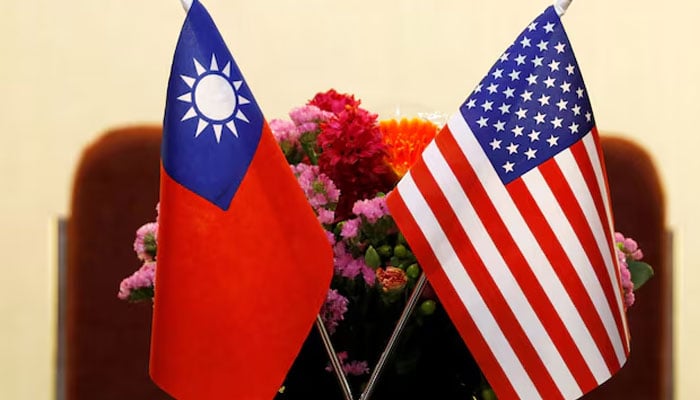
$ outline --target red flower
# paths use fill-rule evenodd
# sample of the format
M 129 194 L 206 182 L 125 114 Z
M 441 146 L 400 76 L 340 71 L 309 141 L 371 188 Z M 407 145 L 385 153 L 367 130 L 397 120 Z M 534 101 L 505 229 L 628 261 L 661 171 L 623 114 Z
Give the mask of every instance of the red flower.
M 329 111 L 337 114 L 346 109 L 347 108 L 354 108 L 359 107 L 360 101 L 355 99 L 354 96 L 346 94 L 341 94 L 331 88 L 329 91 L 316 94 L 314 98 L 308 102 L 308 105 L 313 105 L 324 111 Z
M 386 144 L 382 140 L 381 134 L 377 122 L 377 115 L 358 107 L 348 107 L 321 125 L 321 132 L 316 140 L 322 151 L 318 160 L 320 171 L 330 177 L 340 191 L 340 196 L 336 210 L 336 217 L 340 220 L 346 219 L 351 213 L 352 205 L 359 199 L 372 198 L 379 192 L 389 192 L 397 182 L 397 176 L 386 162 L 387 150 Z

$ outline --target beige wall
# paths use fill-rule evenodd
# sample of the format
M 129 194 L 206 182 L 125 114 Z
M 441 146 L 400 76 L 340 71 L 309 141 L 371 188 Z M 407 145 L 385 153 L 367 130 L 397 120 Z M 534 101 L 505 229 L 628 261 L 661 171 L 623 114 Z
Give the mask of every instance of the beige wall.
M 178 1 L 71 0 L 66 1 L 26 0 L 0 3 L 0 158 L 0 248 L 3 286 L 0 292 L 0 399 L 52 399 L 55 284 L 50 220 L 67 213 L 72 175 L 81 149 L 107 127 L 143 121 L 158 122 L 162 115 L 166 80 L 177 34 L 183 17 Z M 504 48 L 527 23 L 549 4 L 548 0 L 475 1 L 455 0 L 357 0 L 346 2 L 322 0 L 261 0 L 253 2 L 209 0 L 206 4 L 219 25 L 268 118 L 284 116 L 289 107 L 302 103 L 317 91 L 333 87 L 355 93 L 370 110 L 387 111 L 397 103 L 445 111 L 455 109 Z M 700 58 L 697 54 L 699 2 L 579 0 L 573 4 L 564 20 L 586 80 L 600 129 L 632 136 L 653 152 L 666 185 L 669 207 L 669 223 L 679 236 L 676 277 L 677 323 L 677 396 L 680 400 L 700 397 L 700 349 L 695 339 L 700 333 L 698 313 L 700 273 L 693 260 L 700 257 L 699 234 L 700 210 L 695 203 L 700 191 L 691 174 L 699 171 L 698 98 L 700 91 Z

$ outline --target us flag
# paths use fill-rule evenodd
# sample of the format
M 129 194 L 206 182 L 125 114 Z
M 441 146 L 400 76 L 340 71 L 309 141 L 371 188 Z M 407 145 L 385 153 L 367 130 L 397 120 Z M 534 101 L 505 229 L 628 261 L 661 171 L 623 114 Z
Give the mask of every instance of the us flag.
M 624 363 L 629 353 L 629 337 L 622 299 L 619 271 L 613 247 L 612 224 L 605 171 L 591 107 L 580 71 L 558 14 L 551 6 L 525 29 L 499 59 L 387 199 L 391 211 L 442 303 L 500 399 L 576 399 L 611 377 Z

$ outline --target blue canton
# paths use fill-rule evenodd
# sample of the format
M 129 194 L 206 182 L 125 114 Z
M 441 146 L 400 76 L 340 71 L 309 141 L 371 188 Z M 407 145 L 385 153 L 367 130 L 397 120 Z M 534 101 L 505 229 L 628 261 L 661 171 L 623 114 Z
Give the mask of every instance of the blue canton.
M 223 210 L 227 210 L 240 185 L 257 150 L 264 123 L 264 117 L 215 24 L 206 10 L 199 1 L 195 0 L 192 5 L 182 28 L 175 52 L 168 88 L 164 119 L 161 155 L 164 169 L 175 181 Z M 216 82 L 226 81 L 223 93 L 211 90 L 198 99 L 199 86 L 209 76 Z M 218 116 L 216 106 L 224 99 L 230 99 L 235 96 L 236 101 L 231 110 L 217 119 L 210 116 Z M 199 107 L 199 100 L 215 108 L 209 114 Z
M 459 109 L 504 184 L 509 183 L 569 147 L 591 131 L 594 125 L 590 102 L 569 41 L 554 7 L 550 7 L 525 29 L 500 58 Z

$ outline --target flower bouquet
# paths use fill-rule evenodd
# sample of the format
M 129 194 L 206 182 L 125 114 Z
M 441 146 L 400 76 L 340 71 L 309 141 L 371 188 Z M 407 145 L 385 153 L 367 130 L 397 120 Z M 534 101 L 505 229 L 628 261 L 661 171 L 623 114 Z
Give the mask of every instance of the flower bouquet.
M 330 90 L 314 96 L 306 105 L 292 109 L 287 120 L 275 119 L 270 121 L 270 127 L 319 221 L 325 229 L 334 253 L 334 276 L 324 304 L 319 313 L 338 353 L 338 357 L 354 393 L 360 393 L 367 383 L 370 373 L 383 350 L 422 272 L 419 264 L 388 211 L 385 198 L 439 131 L 436 124 L 422 118 L 379 120 L 377 115 L 363 108 L 354 96 Z M 494 398 L 493 394 L 452 323 L 428 284 L 422 292 L 417 306 L 409 319 L 375 393 L 375 398 Z M 318 334 L 314 329 L 307 340 L 278 395 L 280 399 L 303 398 L 340 398 L 340 393 Z M 153 298 L 157 253 L 157 221 L 143 225 L 137 232 L 134 249 L 144 265 L 120 284 L 119 298 L 130 301 L 145 301 Z M 641 261 L 642 253 L 635 241 L 617 233 L 616 238 L 626 308 L 634 303 L 634 293 L 652 274 L 651 267 Z

